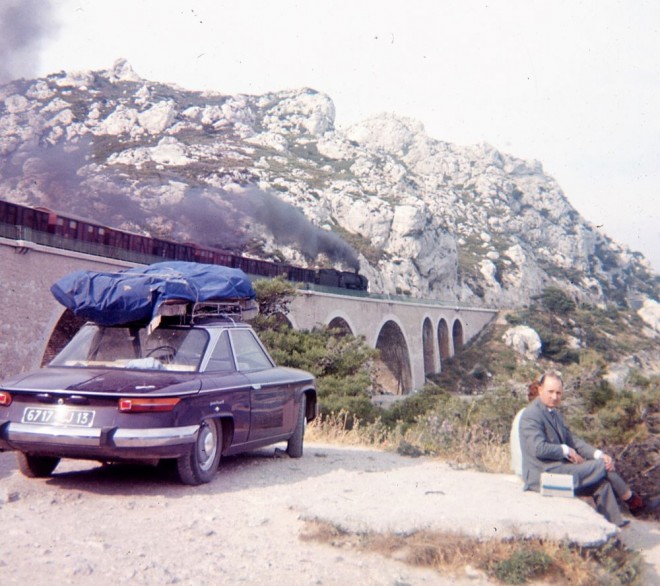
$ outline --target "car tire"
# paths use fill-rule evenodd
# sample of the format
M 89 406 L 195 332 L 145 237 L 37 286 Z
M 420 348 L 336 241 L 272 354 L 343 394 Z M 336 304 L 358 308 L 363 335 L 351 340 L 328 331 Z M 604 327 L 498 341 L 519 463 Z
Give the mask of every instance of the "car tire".
M 219 419 L 206 419 L 201 422 L 197 437 L 189 452 L 177 459 L 177 470 L 181 482 L 188 485 L 197 485 L 210 482 L 217 472 L 222 452 L 222 425 Z
M 42 478 L 50 476 L 60 461 L 60 458 L 55 457 L 30 455 L 22 452 L 17 452 L 16 455 L 18 467 L 22 474 L 30 478 Z
M 306 417 L 306 395 L 302 393 L 296 426 L 293 433 L 293 435 L 288 439 L 286 451 L 290 458 L 299 458 L 303 456 L 303 450 L 304 436 L 307 418 Z

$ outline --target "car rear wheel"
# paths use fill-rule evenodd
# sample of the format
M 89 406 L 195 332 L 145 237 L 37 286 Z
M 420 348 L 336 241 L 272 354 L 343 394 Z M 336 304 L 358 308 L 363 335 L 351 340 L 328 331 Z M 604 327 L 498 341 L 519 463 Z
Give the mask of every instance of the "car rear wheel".
M 23 475 L 30 478 L 41 478 L 50 476 L 60 461 L 60 458 L 55 457 L 30 455 L 22 452 L 17 452 L 16 454 L 18 466 Z
M 197 485 L 210 482 L 216 474 L 220 462 L 222 447 L 222 426 L 220 421 L 215 419 L 206 419 L 201 422 L 196 441 L 191 447 L 190 452 L 177 460 L 177 469 L 180 479 L 184 484 Z
M 302 394 L 297 421 L 293 435 L 289 438 L 286 451 L 289 456 L 293 458 L 299 458 L 303 456 L 303 449 L 304 435 L 306 424 L 306 395 Z

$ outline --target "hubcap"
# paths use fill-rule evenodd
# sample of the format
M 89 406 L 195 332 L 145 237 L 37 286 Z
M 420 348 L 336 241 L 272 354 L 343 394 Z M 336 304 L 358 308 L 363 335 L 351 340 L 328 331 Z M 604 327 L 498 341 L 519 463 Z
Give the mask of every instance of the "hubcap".
M 198 440 L 198 460 L 199 464 L 202 469 L 208 469 L 211 465 L 214 459 L 217 448 L 217 442 L 213 427 L 205 422 L 200 430 L 200 436 Z

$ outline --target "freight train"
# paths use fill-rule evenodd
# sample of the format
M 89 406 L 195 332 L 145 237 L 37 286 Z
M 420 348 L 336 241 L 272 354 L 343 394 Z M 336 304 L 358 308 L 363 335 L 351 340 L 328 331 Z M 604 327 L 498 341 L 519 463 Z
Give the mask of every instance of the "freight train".
M 356 272 L 340 271 L 331 268 L 317 269 L 304 268 L 281 263 L 250 258 L 222 250 L 189 243 L 179 243 L 111 228 L 89 221 L 43 208 L 35 208 L 0 200 L 0 225 L 5 229 L 0 234 L 20 240 L 30 240 L 64 248 L 77 248 L 66 244 L 73 243 L 101 247 L 113 257 L 128 260 L 139 258 L 154 262 L 158 259 L 177 260 L 222 265 L 241 269 L 248 274 L 272 278 L 280 276 L 291 281 L 359 291 L 368 291 L 368 279 Z

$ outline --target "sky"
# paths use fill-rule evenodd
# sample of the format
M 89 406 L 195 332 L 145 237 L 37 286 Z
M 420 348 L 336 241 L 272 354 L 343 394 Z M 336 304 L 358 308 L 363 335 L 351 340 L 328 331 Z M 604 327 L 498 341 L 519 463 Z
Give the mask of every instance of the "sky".
M 66 70 L 108 69 L 117 58 L 126 58 L 138 75 L 154 81 L 173 82 L 187 89 L 254 94 L 307 86 L 328 94 L 336 105 L 336 125 L 341 128 L 385 111 L 420 120 L 431 137 L 460 145 L 487 143 L 505 153 L 542 162 L 545 172 L 554 177 L 577 212 L 613 239 L 641 252 L 660 273 L 660 5 L 656 0 L 614 1 L 548 0 L 239 0 L 0 0 L 0 5 L 28 7 L 37 26 L 27 43 L 19 34 L 0 43 L 24 44 L 23 59 L 15 59 L 11 73 L 24 78 Z

